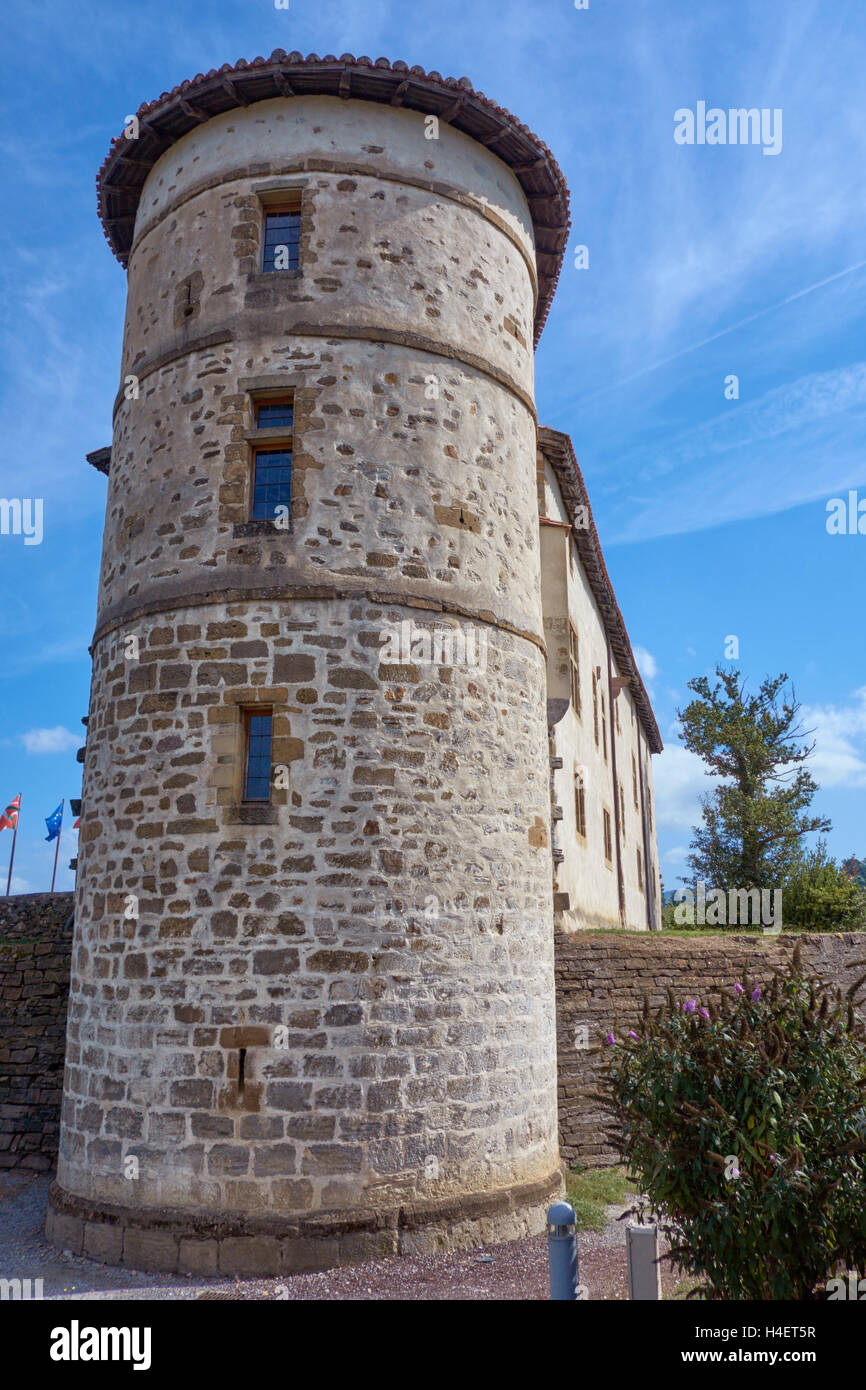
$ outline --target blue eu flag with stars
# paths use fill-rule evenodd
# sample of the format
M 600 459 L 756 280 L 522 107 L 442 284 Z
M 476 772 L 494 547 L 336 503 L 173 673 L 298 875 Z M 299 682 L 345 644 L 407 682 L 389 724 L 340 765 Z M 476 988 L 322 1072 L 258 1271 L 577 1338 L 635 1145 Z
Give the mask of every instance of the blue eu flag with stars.
M 49 832 L 45 839 L 50 842 L 59 835 L 61 827 L 63 804 L 62 802 L 50 816 L 45 818 L 45 822 Z

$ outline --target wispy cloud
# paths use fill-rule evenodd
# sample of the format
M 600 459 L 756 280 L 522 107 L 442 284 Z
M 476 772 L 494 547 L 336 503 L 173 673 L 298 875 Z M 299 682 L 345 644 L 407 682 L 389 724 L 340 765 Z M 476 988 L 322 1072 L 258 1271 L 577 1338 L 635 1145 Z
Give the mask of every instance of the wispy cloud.
M 620 380 L 601 387 L 590 396 L 580 398 L 579 403 L 585 407 L 589 402 L 617 391 L 644 376 L 652 373 L 743 329 L 768 315 L 772 314 L 802 298 L 866 268 L 866 260 L 859 260 L 854 264 L 827 276 L 805 287 L 786 296 L 777 302 L 764 307 L 697 341 L 689 344 L 641 368 Z
M 81 742 L 81 736 L 59 725 L 53 728 L 34 729 L 22 734 L 20 738 L 28 753 L 38 755 L 63 753 L 79 746 Z
M 680 864 L 684 864 L 687 855 L 689 851 L 687 846 L 677 846 L 668 850 L 663 856 L 663 861 L 667 863 Z
M 658 663 L 652 654 L 643 646 L 636 643 L 633 647 L 633 653 L 642 677 L 649 683 L 656 678 L 659 672 Z
M 641 502 L 619 505 L 620 525 L 615 538 L 620 541 L 644 540 L 647 536 L 676 534 L 783 511 L 866 481 L 862 414 L 866 406 L 866 362 L 859 361 L 832 371 L 808 373 L 785 385 L 766 391 L 756 401 L 731 403 L 730 408 L 625 462 Z
M 0 668 L 0 679 L 12 680 L 25 675 L 34 670 L 48 665 L 72 663 L 87 658 L 89 636 L 77 635 L 66 640 L 50 641 L 40 645 L 32 640 L 18 651 L 7 666 Z

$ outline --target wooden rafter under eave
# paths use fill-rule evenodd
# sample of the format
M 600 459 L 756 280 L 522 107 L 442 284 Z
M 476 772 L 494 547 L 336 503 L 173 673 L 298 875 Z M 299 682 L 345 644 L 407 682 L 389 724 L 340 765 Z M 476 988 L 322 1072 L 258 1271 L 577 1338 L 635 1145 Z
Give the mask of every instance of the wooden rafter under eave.
M 86 461 L 98 471 L 107 476 L 109 475 L 112 451 L 111 446 L 107 446 L 86 454 Z

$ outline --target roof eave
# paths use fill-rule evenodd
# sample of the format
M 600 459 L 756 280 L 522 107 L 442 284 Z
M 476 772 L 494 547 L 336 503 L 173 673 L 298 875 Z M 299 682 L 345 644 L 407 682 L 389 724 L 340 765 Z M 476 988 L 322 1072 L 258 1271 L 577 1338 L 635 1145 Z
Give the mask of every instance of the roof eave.
M 118 259 L 126 265 L 132 242 L 136 210 L 145 179 L 161 155 L 186 133 L 213 117 L 257 101 L 316 94 L 371 100 L 435 114 L 491 150 L 513 170 L 525 194 L 533 220 L 539 287 L 535 324 L 535 344 L 540 336 L 555 292 L 569 233 L 569 196 L 564 176 L 549 148 L 509 112 L 473 88 L 468 78 L 453 79 L 406 63 L 349 55 L 320 57 L 277 49 L 267 58 L 260 57 L 200 74 L 137 109 L 138 134 L 134 144 L 124 135 L 115 138 L 97 176 L 98 211 L 107 240 Z
M 664 749 L 653 710 L 636 662 L 624 620 L 617 603 L 610 578 L 607 571 L 585 484 L 578 465 L 572 441 L 568 434 L 548 427 L 540 427 L 538 435 L 539 449 L 554 469 L 565 506 L 572 521 L 572 532 L 582 564 L 601 615 L 619 673 L 626 678 L 652 752 L 659 753 Z M 587 525 L 577 522 L 577 507 L 586 509 Z

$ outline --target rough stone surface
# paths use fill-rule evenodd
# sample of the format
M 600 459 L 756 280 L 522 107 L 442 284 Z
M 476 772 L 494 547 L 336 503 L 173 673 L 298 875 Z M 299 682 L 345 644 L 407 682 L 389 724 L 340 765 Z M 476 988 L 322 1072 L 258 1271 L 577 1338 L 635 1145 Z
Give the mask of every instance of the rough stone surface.
M 624 933 L 556 933 L 557 1021 L 559 1067 L 559 1120 L 562 1158 L 569 1164 L 599 1166 L 619 1163 L 620 1156 L 605 1138 L 606 1114 L 595 1096 L 603 1091 L 608 1052 L 603 1040 L 608 1032 L 619 1033 L 637 1024 L 646 992 L 653 1010 L 664 1004 L 669 986 L 677 998 L 705 1001 L 722 987 L 729 988 L 747 973 L 757 985 L 769 983 L 774 969 L 785 968 L 797 943 L 801 945 L 803 965 L 843 993 L 866 971 L 866 934 L 842 933 L 680 937 Z
M 53 1166 L 57 1150 L 62 1090 L 66 1014 L 72 935 L 66 928 L 72 909 L 72 893 L 44 893 L 0 899 L 0 1113 L 0 1169 L 21 1168 L 45 1172 Z
M 123 1261 L 181 1260 L 193 1216 L 318 1218 L 333 1232 L 343 1216 L 418 1209 L 418 1229 L 509 1230 L 528 1218 L 504 1198 L 482 1219 L 461 1204 L 558 1181 L 549 787 L 531 343 L 536 288 L 528 206 L 515 176 L 490 152 L 449 130 L 431 152 L 421 115 L 387 107 L 364 110 L 367 171 L 347 178 L 343 164 L 357 162 L 358 124 L 338 99 L 265 103 L 207 123 L 174 144 L 147 176 L 131 258 L 122 372 L 136 390 L 118 397 L 109 481 L 86 754 L 58 1194 L 145 1217 L 169 1210 L 180 1223 L 170 1236 L 127 1223 Z M 257 391 L 294 392 L 292 529 L 250 520 L 249 486 Z M 287 142 L 296 165 L 279 186 L 301 191 L 300 268 L 289 276 L 259 271 L 263 206 L 262 161 L 272 170 Z M 243 712 L 272 711 L 276 777 L 268 805 L 242 802 Z M 383 655 L 383 638 L 406 623 L 458 637 L 484 631 L 486 662 Z M 242 1249 L 221 1233 L 218 1267 L 274 1263 L 266 1233 Z M 329 144 L 334 170 L 297 172 L 307 143 Z M 418 184 L 430 159 L 449 192 Z M 328 1256 L 349 1258 L 342 1234 Z

